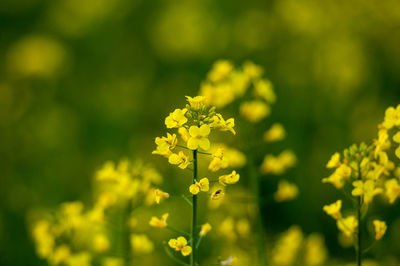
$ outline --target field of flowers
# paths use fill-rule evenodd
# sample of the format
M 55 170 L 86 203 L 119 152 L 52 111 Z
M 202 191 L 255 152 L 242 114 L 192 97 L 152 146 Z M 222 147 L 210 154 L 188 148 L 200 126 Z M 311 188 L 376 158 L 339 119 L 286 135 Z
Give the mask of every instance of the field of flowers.
M 5 0 L 0 3 L 0 170 L 0 265 L 120 266 L 163 265 L 211 266 L 224 265 L 253 266 L 400 266 L 400 13 L 400 3 L 394 0 L 348 1 L 344 2 L 303 0 L 261 1 L 92 0 L 76 1 Z

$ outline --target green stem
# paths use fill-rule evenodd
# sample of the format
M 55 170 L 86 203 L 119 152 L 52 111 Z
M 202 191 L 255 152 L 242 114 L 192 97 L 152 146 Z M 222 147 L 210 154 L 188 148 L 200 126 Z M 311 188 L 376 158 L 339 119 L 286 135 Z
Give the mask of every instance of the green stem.
M 172 231 L 181 235 L 183 235 L 187 237 L 190 237 L 190 234 L 186 232 L 179 230 L 169 225 L 168 224 L 166 228 Z
M 193 195 L 192 198 L 192 218 L 191 243 L 192 250 L 191 257 L 191 266 L 195 266 L 198 259 L 197 256 L 197 249 L 196 245 L 197 241 L 197 195 Z M 193 163 L 194 167 L 193 172 L 193 183 L 194 185 L 197 181 L 197 171 L 198 173 L 197 164 L 197 150 L 193 150 Z
M 257 242 L 258 265 L 262 266 L 267 265 L 266 260 L 265 254 L 266 250 L 266 246 L 264 240 L 265 234 L 261 215 L 262 197 L 260 187 L 260 177 L 257 171 L 253 158 L 249 155 L 249 168 L 253 192 L 256 197 L 256 202 L 255 200 L 257 212 L 256 217 L 256 224 L 257 232 L 256 236 Z

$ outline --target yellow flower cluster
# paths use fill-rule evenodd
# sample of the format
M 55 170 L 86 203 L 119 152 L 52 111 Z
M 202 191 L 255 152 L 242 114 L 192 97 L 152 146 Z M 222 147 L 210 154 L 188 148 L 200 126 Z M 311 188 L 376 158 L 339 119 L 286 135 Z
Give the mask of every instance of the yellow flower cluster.
M 354 240 L 360 235 L 361 217 L 366 216 L 368 209 L 368 205 L 372 204 L 376 195 L 384 195 L 390 204 L 393 204 L 400 195 L 399 175 L 400 171 L 400 167 L 395 165 L 390 158 L 392 155 L 390 149 L 392 142 L 400 143 L 400 104 L 396 108 L 392 107 L 387 108 L 383 122 L 378 125 L 378 133 L 376 137 L 369 146 L 364 143 L 358 145 L 353 145 L 341 154 L 337 153 L 333 154 L 325 167 L 336 170 L 328 177 L 321 180 L 324 183 L 331 183 L 334 187 L 345 191 L 350 188 L 350 193 L 346 193 L 352 195 L 357 203 L 356 210 L 356 215 L 351 215 L 344 218 L 341 213 L 342 201 L 339 200 L 329 205 L 324 206 L 323 210 L 337 221 L 337 227 L 345 236 Z M 373 223 L 375 230 L 375 239 L 380 240 L 386 231 L 387 227 L 385 221 L 374 220 Z M 398 146 L 393 154 L 400 159 L 400 149 Z
M 192 196 L 192 202 L 184 195 L 181 196 L 192 206 L 193 213 L 192 223 L 192 233 L 188 239 L 183 236 L 169 240 L 168 245 L 171 248 L 185 256 L 191 255 L 192 266 L 193 265 L 200 240 L 212 229 L 209 223 L 202 224 L 200 232 L 196 227 L 196 223 L 197 197 L 200 192 L 210 192 L 210 183 L 215 180 L 206 177 L 198 178 L 198 156 L 203 155 L 211 157 L 208 168 L 212 173 L 226 168 L 244 164 L 246 159 L 244 155 L 238 151 L 221 144 L 214 144 L 212 145 L 209 138 L 213 131 L 231 132 L 233 134 L 237 134 L 234 129 L 235 123 L 233 117 L 225 120 L 222 115 L 216 112 L 216 108 L 206 104 L 206 98 L 203 96 L 192 97 L 186 96 L 187 103 L 184 109 L 177 109 L 170 113 L 165 119 L 165 124 L 168 129 L 176 129 L 177 133 L 168 132 L 166 137 L 158 137 L 154 140 L 157 146 L 153 153 L 167 158 L 169 163 L 177 166 L 182 169 L 188 169 L 194 173 L 193 179 L 188 189 Z M 230 174 L 220 175 L 215 181 L 218 181 L 223 186 L 231 185 L 239 182 L 240 176 L 234 169 Z M 160 218 L 153 216 L 149 222 L 150 226 L 160 228 L 166 228 L 176 232 L 181 232 L 167 224 L 168 212 Z M 218 74 L 213 74 L 209 77 L 215 81 L 220 79 L 230 71 L 228 65 L 220 65 L 218 68 Z M 169 198 L 169 194 L 159 189 L 155 189 L 155 200 L 158 204 L 162 198 Z M 212 200 L 220 199 L 224 194 L 222 190 L 218 190 L 208 194 Z M 178 148 L 182 150 L 177 151 Z
M 126 212 L 127 207 L 139 201 L 149 205 L 155 203 L 154 186 L 162 183 L 162 176 L 153 168 L 140 162 L 131 163 L 127 160 L 121 160 L 117 165 L 113 162 L 107 162 L 96 172 L 94 181 L 96 202 L 91 206 L 86 207 L 82 202 L 78 201 L 62 203 L 57 211 L 52 214 L 47 214 L 48 218 L 35 221 L 32 227 L 32 236 L 34 240 L 38 256 L 47 260 L 50 265 L 65 265 L 69 266 L 80 265 L 92 265 L 92 261 L 96 260 L 101 261 L 102 265 L 113 265 L 112 262 L 122 262 L 123 258 L 110 256 L 111 248 L 111 235 L 121 233 L 113 231 L 108 224 L 108 215 Z M 153 243 L 145 234 L 131 234 L 128 227 L 122 231 L 130 238 L 132 251 L 136 253 L 150 253 L 153 249 Z M 153 221 L 153 223 L 161 226 L 162 221 Z M 166 222 L 167 215 L 161 218 Z

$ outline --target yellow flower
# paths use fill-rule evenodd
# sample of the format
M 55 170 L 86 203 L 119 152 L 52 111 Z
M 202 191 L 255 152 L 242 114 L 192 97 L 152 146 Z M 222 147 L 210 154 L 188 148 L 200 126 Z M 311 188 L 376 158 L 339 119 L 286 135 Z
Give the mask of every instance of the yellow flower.
M 69 266 L 91 266 L 92 264 L 91 262 L 92 258 L 91 254 L 88 252 L 81 252 L 69 256 L 66 262 L 66 265 Z
M 167 219 L 169 215 L 170 214 L 166 213 L 162 215 L 161 219 L 160 219 L 157 217 L 153 216 L 149 222 L 149 225 L 153 227 L 161 228 L 165 228 L 167 225 Z
M 389 130 L 390 129 L 394 126 L 400 126 L 400 106 L 399 104 L 396 108 L 392 107 L 387 108 L 386 113 L 385 111 L 385 116 L 383 124 L 384 127 Z
M 304 260 L 305 264 L 303 265 L 312 266 L 318 266 L 323 265 L 327 258 L 327 250 L 325 245 L 323 236 L 320 235 L 315 233 L 311 233 L 308 237 L 305 242 L 304 253 Z
M 260 97 L 269 103 L 273 103 L 276 101 L 276 97 L 275 93 L 273 89 L 272 83 L 268 80 L 262 79 L 259 80 L 254 82 L 254 92 L 256 96 Z
M 328 168 L 336 168 L 340 166 L 340 153 L 336 152 L 336 153 L 332 155 L 326 166 Z
M 123 266 L 124 264 L 124 262 L 122 258 L 114 257 L 107 257 L 102 260 L 102 264 L 100 265 L 105 266 Z
M 375 238 L 376 240 L 380 240 L 383 236 L 385 233 L 387 229 L 387 226 L 385 222 L 383 221 L 378 220 L 374 220 L 373 223 L 376 235 L 375 234 Z
M 167 199 L 169 198 L 169 194 L 159 189 L 155 189 L 154 192 L 155 196 L 155 200 L 158 205 L 161 199 L 162 198 Z
M 178 140 L 177 139 L 176 134 L 172 134 L 167 133 L 167 137 L 156 137 L 155 142 L 157 145 L 157 146 L 156 150 L 151 153 L 154 154 L 158 154 L 168 158 L 172 151 L 175 147 L 177 143 Z
M 213 82 L 217 82 L 227 78 L 230 74 L 232 72 L 233 66 L 231 62 L 227 60 L 217 60 L 213 65 L 212 69 L 208 74 L 208 79 Z
M 386 196 L 389 200 L 389 203 L 393 204 L 395 201 L 400 195 L 400 187 L 399 183 L 397 179 L 393 178 L 394 179 L 387 180 L 385 183 L 385 192 Z
M 292 226 L 285 232 L 281 236 L 276 243 L 271 253 L 273 265 L 279 265 L 284 266 L 294 265 L 300 248 L 303 242 L 303 234 L 301 230 L 298 226 Z
M 274 123 L 269 130 L 264 133 L 263 137 L 264 141 L 269 142 L 274 142 L 279 141 L 285 138 L 286 134 L 284 127 L 280 124 L 278 123 Z
M 147 254 L 152 252 L 154 248 L 154 245 L 152 241 L 144 234 L 132 234 L 130 240 L 132 248 L 135 253 L 142 254 Z
M 201 109 L 204 105 L 205 101 L 205 97 L 203 96 L 197 96 L 193 98 L 189 96 L 186 96 L 187 100 L 192 108 L 195 110 L 197 110 Z
M 280 154 L 276 157 L 272 155 L 266 155 L 260 168 L 261 168 L 261 172 L 265 174 L 272 174 L 279 175 L 283 173 L 289 168 L 294 166 L 297 160 L 295 155 L 292 151 L 288 150 L 285 150 Z
M 400 132 L 399 130 L 393 137 L 393 141 L 400 144 Z M 395 155 L 400 159 L 400 145 L 399 145 L 395 151 Z
M 341 212 L 342 202 L 341 200 L 337 200 L 337 201 L 329 205 L 325 205 L 323 208 L 323 209 L 327 214 L 331 216 L 336 220 L 340 219 L 342 217 Z
M 172 153 L 169 157 L 168 159 L 169 163 L 174 165 L 178 165 L 179 168 L 184 169 L 190 164 L 189 158 L 181 151 L 180 150 L 179 154 Z
M 240 177 L 240 175 L 235 172 L 237 171 L 232 171 L 232 173 L 231 174 L 223 175 L 219 177 L 219 183 L 224 186 L 226 186 L 228 184 L 234 184 L 238 182 Z
M 36 246 L 36 251 L 39 257 L 42 258 L 46 258 L 50 256 L 53 251 L 53 250 L 55 243 L 55 238 L 51 231 L 51 225 L 48 221 L 44 220 L 41 220 L 36 223 L 33 228 L 32 233 Z
M 110 242 L 108 238 L 103 234 L 96 234 L 93 241 L 93 247 L 95 251 L 101 253 L 106 251 L 109 250 L 110 246 Z
M 193 183 L 195 184 L 190 185 L 189 190 L 193 195 L 197 195 L 200 191 L 207 192 L 209 189 L 209 182 L 208 178 L 202 178 L 199 182 Z
M 71 253 L 70 248 L 66 245 L 59 245 L 54 251 L 50 258 L 49 258 L 51 266 L 52 265 L 58 265 L 65 262 L 69 257 Z
M 202 125 L 200 128 L 196 126 L 191 126 L 189 129 L 190 138 L 188 139 L 187 146 L 189 149 L 194 150 L 198 149 L 199 147 L 207 151 L 210 147 L 210 142 L 207 137 L 210 133 L 210 127 L 207 125 Z
M 355 196 L 363 196 L 364 202 L 365 203 L 367 204 L 371 202 L 374 196 L 383 192 L 384 191 L 380 188 L 376 188 L 375 186 L 375 182 L 372 180 L 363 181 L 361 180 L 357 180 L 352 183 L 355 188 L 352 191 L 352 195 Z
M 358 223 L 356 219 L 353 215 L 352 215 L 345 218 L 340 218 L 342 219 L 337 220 L 337 226 L 339 230 L 343 232 L 344 235 L 348 237 L 352 237 L 355 232 L 356 228 L 358 227 Z
M 243 70 L 244 74 L 250 77 L 251 78 L 257 78 L 261 77 L 264 71 L 263 70 L 261 66 L 257 65 L 250 61 L 246 61 L 243 65 Z
M 374 147 L 375 145 L 374 157 L 376 158 L 380 152 L 386 150 L 390 148 L 391 144 L 390 142 L 388 133 L 386 129 L 380 129 L 378 133 L 378 139 L 374 139 Z
M 222 168 L 227 168 L 229 164 L 229 163 L 228 159 L 224 157 L 224 151 L 222 148 L 218 148 L 212 155 L 212 159 L 210 163 L 208 168 L 210 171 L 215 172 Z
M 168 128 L 178 128 L 184 125 L 188 120 L 185 116 L 187 109 L 185 108 L 183 109 L 176 109 L 171 113 L 169 115 L 165 120 L 165 124 L 167 127 Z
M 184 142 L 187 142 L 190 137 L 188 130 L 184 127 L 180 127 L 178 130 L 178 134 L 179 133 L 181 137 Z
M 210 230 L 211 232 L 212 226 L 208 223 L 206 223 L 201 226 L 201 230 L 199 234 L 202 237 L 206 235 Z
M 345 164 L 343 164 L 339 166 L 332 175 L 326 178 L 322 179 L 322 182 L 325 183 L 330 183 L 332 184 L 338 189 L 342 188 L 344 186 L 344 182 L 345 180 L 350 178 L 351 174 L 351 168 Z
M 192 248 L 191 247 L 187 245 L 187 240 L 182 236 L 181 236 L 176 239 L 170 239 L 168 243 L 169 246 L 177 251 L 181 251 L 181 253 L 183 256 L 187 256 L 191 254 L 192 250 Z
M 214 129 L 217 129 L 223 131 L 229 131 L 234 134 L 236 134 L 235 130 L 233 128 L 235 125 L 234 118 L 229 118 L 229 119 L 225 121 L 221 114 L 217 114 L 212 117 L 212 122 L 209 126 Z
M 278 202 L 288 201 L 293 199 L 296 198 L 299 192 L 297 186 L 294 184 L 290 183 L 285 180 L 281 180 L 278 184 L 278 189 L 275 193 L 274 195 L 274 199 Z
M 246 102 L 242 103 L 240 107 L 240 111 L 241 115 L 247 119 L 249 121 L 253 123 L 259 122 L 262 119 L 269 115 L 270 111 L 270 107 L 268 105 L 261 101 L 249 101 L 251 102 Z

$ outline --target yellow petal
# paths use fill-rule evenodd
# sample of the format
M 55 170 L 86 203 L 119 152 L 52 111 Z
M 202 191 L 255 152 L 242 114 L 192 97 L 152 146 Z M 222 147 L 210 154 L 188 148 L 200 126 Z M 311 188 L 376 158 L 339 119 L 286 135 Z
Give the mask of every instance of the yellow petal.
M 199 130 L 199 134 L 204 137 L 208 136 L 210 133 L 210 127 L 207 125 L 202 125 Z
M 199 144 L 199 143 L 198 139 L 192 137 L 191 139 L 190 137 L 187 143 L 187 147 L 192 150 L 196 150 L 198 148 Z
M 185 246 L 181 251 L 181 252 L 183 256 L 187 256 L 191 254 L 192 250 L 193 249 L 189 246 Z
M 196 126 L 192 126 L 189 128 L 189 132 L 190 136 L 195 137 L 200 135 L 200 129 Z
M 210 142 L 208 138 L 202 138 L 198 140 L 198 144 L 200 147 L 201 148 L 204 150 L 208 150 L 210 147 Z
M 191 194 L 196 195 L 200 192 L 200 189 L 198 185 L 196 184 L 192 184 L 191 186 L 190 184 L 189 190 Z

